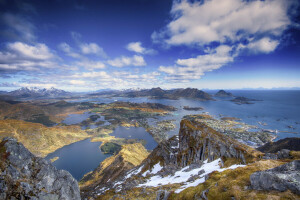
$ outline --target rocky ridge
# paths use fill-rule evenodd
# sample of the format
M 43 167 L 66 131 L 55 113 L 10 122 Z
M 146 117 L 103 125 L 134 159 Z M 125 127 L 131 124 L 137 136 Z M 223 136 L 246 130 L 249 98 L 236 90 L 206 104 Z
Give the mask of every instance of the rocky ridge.
M 58 170 L 49 162 L 40 157 L 36 157 L 23 146 L 23 145 L 12 138 L 4 138 L 0 144 L 0 199 L 26 199 L 59 200 L 75 200 L 80 199 L 80 194 L 78 184 L 69 172 L 62 170 Z

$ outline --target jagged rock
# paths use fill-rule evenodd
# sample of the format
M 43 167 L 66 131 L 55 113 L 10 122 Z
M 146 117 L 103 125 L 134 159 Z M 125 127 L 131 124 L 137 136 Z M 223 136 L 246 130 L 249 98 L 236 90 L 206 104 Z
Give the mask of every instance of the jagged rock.
M 208 200 L 207 196 L 206 196 L 209 191 L 209 189 L 207 189 L 201 192 L 201 198 L 205 199 L 203 200 Z
M 291 162 L 268 170 L 256 172 L 254 173 L 250 176 L 251 186 L 253 189 L 260 190 L 277 190 L 282 192 L 287 190 L 291 190 L 293 192 L 297 194 L 300 194 L 300 160 L 295 160 Z
M 23 145 L 12 138 L 4 138 L 0 144 L 0 195 L 0 199 L 45 199 L 54 200 L 58 199 L 69 200 L 67 199 L 74 200 L 80 199 L 80 194 L 78 184 L 69 172 L 62 170 L 57 170 L 50 162 L 38 157 L 36 157 L 23 146 Z
M 156 200 L 167 200 L 170 194 L 171 193 L 165 190 L 160 190 L 158 191 L 157 192 Z

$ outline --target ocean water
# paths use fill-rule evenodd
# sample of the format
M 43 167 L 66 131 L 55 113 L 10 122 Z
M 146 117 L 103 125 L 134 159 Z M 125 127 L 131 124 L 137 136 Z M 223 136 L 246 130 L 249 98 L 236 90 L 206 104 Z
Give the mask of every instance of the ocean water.
M 178 110 L 171 116 L 164 117 L 161 119 L 175 119 L 177 128 L 169 133 L 170 136 L 178 134 L 179 124 L 183 116 L 190 114 L 198 114 L 204 112 L 208 112 L 215 117 L 219 117 L 220 115 L 234 117 L 241 119 L 244 122 L 258 127 L 264 129 L 278 130 L 277 140 L 288 137 L 300 137 L 300 90 L 293 90 L 295 91 L 287 90 L 281 91 L 273 90 L 227 90 L 236 96 L 241 96 L 253 99 L 262 100 L 260 101 L 254 101 L 253 104 L 248 104 L 238 105 L 229 100 L 233 98 L 219 98 L 215 97 L 216 101 L 201 101 L 189 99 L 170 100 L 168 99 L 149 99 L 145 97 L 140 98 L 125 98 L 121 97 L 109 98 L 103 98 L 85 99 L 79 101 L 87 101 L 91 100 L 98 103 L 108 103 L 116 101 L 126 101 L 139 103 L 146 102 L 158 103 L 175 106 Z M 204 111 L 189 111 L 183 110 L 183 106 L 198 107 L 203 107 Z M 208 93 L 214 94 L 218 91 L 209 90 Z M 264 125 L 259 124 L 260 121 Z

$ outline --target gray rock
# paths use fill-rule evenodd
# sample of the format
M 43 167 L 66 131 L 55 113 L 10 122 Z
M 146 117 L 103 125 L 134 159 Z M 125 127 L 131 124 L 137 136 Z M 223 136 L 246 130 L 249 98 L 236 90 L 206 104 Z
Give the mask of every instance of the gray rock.
M 290 150 L 286 149 L 283 149 L 277 152 L 277 154 L 279 159 L 283 159 L 290 158 Z
M 250 178 L 251 186 L 253 189 L 260 190 L 277 190 L 282 192 L 288 190 L 288 189 L 297 194 L 300 194 L 300 160 L 296 160 L 289 163 L 268 170 L 256 172 L 251 175 Z
M 156 200 L 167 200 L 170 194 L 171 193 L 165 190 L 160 190 L 158 191 L 157 192 Z
M 277 160 L 278 158 L 277 154 L 273 153 L 267 153 L 261 158 L 266 159 L 268 159 Z
M 4 171 L 0 170 L 0 199 L 10 198 L 11 199 L 31 199 L 54 200 L 76 200 L 80 199 L 80 193 L 77 181 L 72 176 L 69 172 L 62 170 L 58 170 L 49 162 L 41 158 L 36 157 L 23 146 L 23 145 L 12 138 L 4 138 L 0 144 L 0 147 L 5 149 L 6 156 L 2 156 L 1 160 L 4 164 Z

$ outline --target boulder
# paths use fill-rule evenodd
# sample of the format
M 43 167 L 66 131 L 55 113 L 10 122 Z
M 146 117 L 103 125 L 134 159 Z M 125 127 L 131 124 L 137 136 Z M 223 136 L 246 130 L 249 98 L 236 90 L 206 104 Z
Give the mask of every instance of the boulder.
M 284 191 L 289 190 L 299 195 L 300 193 L 300 160 L 295 160 L 291 162 L 268 170 L 255 172 L 250 177 L 251 187 L 256 190 L 275 190 L 283 192 Z

